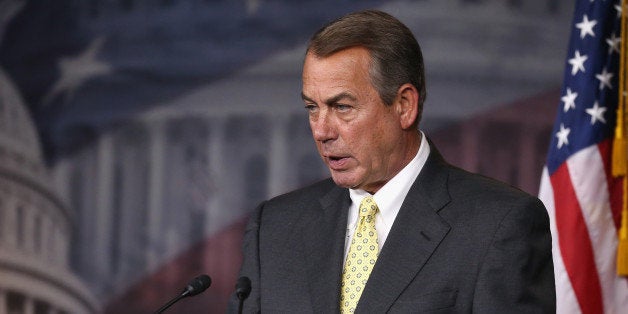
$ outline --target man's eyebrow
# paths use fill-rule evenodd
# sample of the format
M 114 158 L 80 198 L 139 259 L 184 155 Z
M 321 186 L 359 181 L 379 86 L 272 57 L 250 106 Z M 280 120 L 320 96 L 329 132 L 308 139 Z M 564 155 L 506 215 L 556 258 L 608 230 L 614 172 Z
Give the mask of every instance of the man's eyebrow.
M 314 103 L 316 102 L 307 96 L 302 92 L 301 93 L 301 97 L 305 102 Z
M 341 93 L 331 97 L 324 101 L 325 104 L 329 105 L 334 104 L 344 99 L 349 99 L 347 100 L 356 101 L 356 97 L 353 95 L 347 92 L 343 92 Z M 314 103 L 316 102 L 307 96 L 302 92 L 301 91 L 301 96 L 304 101 Z
M 353 101 L 357 100 L 355 99 L 357 98 L 353 95 L 347 92 L 343 92 L 341 93 L 336 95 L 330 98 L 325 101 L 326 104 L 329 105 L 335 104 L 342 100 L 347 99 Z

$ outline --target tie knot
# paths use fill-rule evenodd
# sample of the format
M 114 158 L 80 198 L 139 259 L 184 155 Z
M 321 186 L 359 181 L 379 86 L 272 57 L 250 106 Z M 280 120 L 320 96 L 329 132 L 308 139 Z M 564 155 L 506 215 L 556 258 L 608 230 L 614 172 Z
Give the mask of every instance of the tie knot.
M 374 200 L 372 196 L 367 196 L 361 201 L 359 209 L 359 216 L 362 217 L 369 217 L 374 218 L 374 217 L 378 210 L 378 207 Z

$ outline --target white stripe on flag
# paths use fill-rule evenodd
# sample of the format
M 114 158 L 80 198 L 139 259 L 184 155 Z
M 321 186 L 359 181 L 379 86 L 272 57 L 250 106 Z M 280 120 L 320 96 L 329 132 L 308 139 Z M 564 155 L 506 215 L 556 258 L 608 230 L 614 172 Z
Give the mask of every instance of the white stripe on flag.
M 556 287 L 556 294 L 557 304 L 556 313 L 567 313 L 580 314 L 582 313 L 580 309 L 563 261 L 558 240 L 560 235 L 557 231 L 554 200 L 554 193 L 553 188 L 550 182 L 547 167 L 544 167 L 541 179 L 539 197 L 545 205 L 549 215 L 550 221 L 550 228 L 552 236 L 552 247 L 553 259 Z

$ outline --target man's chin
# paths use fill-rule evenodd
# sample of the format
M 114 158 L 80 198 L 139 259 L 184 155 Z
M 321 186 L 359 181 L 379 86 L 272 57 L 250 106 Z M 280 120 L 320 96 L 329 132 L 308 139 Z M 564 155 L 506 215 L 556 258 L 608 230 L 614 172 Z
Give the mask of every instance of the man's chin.
M 334 173 L 332 170 L 332 178 L 335 184 L 343 188 L 354 188 L 360 184 L 354 179 L 356 178 L 351 178 L 346 175 L 346 173 L 342 174 Z

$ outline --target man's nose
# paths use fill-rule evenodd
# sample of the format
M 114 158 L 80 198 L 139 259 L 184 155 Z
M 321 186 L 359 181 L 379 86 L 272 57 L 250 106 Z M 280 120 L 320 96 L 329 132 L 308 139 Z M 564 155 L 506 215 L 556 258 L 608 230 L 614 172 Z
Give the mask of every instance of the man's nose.
M 310 120 L 310 124 L 314 140 L 317 141 L 324 142 L 335 139 L 337 135 L 336 129 L 329 115 L 325 113 L 320 113 L 316 119 Z

